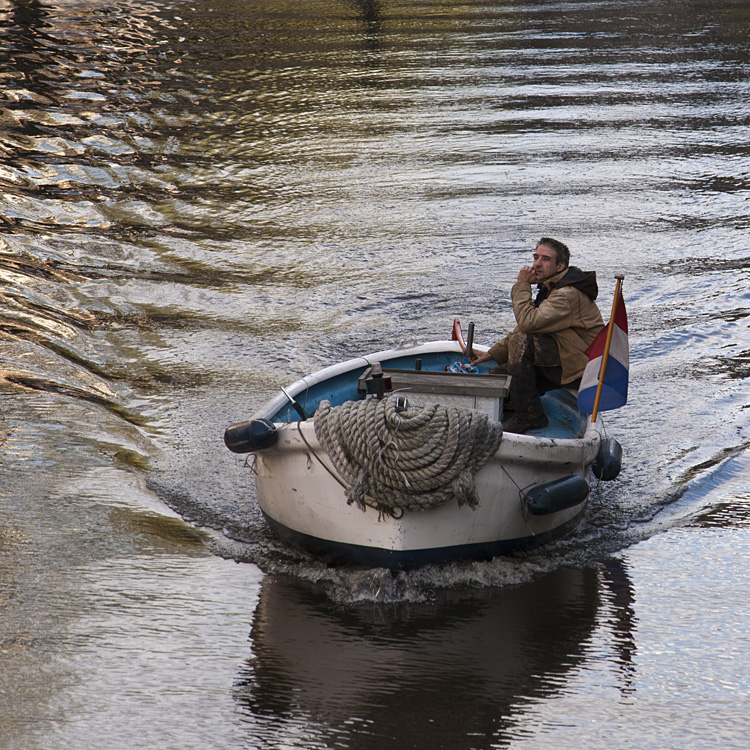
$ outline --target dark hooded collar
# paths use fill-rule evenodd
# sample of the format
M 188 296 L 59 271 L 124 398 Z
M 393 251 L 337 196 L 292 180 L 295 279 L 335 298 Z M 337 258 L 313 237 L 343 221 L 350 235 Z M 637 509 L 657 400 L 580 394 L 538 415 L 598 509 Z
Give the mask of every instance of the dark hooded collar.
M 537 306 L 548 297 L 552 290 L 568 286 L 573 286 L 594 301 L 598 295 L 598 287 L 595 271 L 584 272 L 577 267 L 570 266 L 559 274 L 544 282 L 538 285 L 538 291 L 533 304 Z

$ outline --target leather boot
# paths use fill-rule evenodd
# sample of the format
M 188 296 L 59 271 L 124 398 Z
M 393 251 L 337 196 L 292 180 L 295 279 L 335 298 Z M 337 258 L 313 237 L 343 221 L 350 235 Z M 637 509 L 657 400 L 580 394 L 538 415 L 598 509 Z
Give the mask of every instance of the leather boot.
M 541 414 L 534 415 L 518 413 L 518 411 L 503 421 L 503 425 L 504 431 L 519 434 L 524 434 L 532 430 L 542 429 L 548 425 L 549 421 L 543 410 Z

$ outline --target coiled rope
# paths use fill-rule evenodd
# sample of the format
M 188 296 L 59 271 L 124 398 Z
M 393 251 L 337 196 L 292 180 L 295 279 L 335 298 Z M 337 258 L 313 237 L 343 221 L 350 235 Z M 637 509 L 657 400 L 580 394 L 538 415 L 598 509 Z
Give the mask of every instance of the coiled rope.
M 478 502 L 474 474 L 497 450 L 502 438 L 502 424 L 490 421 L 482 412 L 434 404 L 410 407 L 402 412 L 396 409 L 397 397 L 391 396 L 381 400 L 350 401 L 334 408 L 327 400 L 321 403 L 314 417 L 315 434 L 345 484 L 348 504 L 355 504 L 364 510 L 369 506 L 384 514 L 397 515 L 398 511 L 436 508 L 454 496 L 460 505 L 476 506 Z

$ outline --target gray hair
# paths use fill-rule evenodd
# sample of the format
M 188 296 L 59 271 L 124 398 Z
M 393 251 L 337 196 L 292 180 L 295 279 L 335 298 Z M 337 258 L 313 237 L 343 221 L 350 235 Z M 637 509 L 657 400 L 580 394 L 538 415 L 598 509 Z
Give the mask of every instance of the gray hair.
M 542 245 L 555 251 L 557 258 L 557 263 L 564 263 L 566 269 L 569 265 L 570 261 L 570 252 L 568 247 L 563 243 L 555 239 L 548 237 L 542 237 L 537 244 L 537 248 Z

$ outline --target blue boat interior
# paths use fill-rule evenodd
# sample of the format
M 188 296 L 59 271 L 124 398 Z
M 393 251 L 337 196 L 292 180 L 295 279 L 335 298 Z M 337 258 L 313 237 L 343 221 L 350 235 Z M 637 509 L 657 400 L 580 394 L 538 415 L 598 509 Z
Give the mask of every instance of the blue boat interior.
M 326 400 L 335 406 L 351 400 L 361 400 L 366 397 L 358 388 L 359 380 L 370 365 L 364 362 L 361 366 L 336 374 L 322 381 L 290 393 L 306 416 L 312 417 L 322 401 Z M 542 395 L 542 402 L 549 420 L 549 426 L 529 433 L 537 436 L 567 438 L 583 436 L 586 426 L 586 416 L 578 411 L 575 393 L 562 387 Z M 404 370 L 417 370 L 418 359 L 421 370 L 442 372 L 457 361 L 457 352 L 436 352 L 407 355 L 381 360 L 381 365 L 385 368 Z M 281 423 L 299 421 L 302 417 L 295 409 L 290 400 L 280 406 L 278 410 L 268 417 L 272 422 Z M 489 374 L 490 365 L 483 364 L 478 368 L 480 374 Z M 467 372 L 463 377 L 470 379 L 473 375 Z

